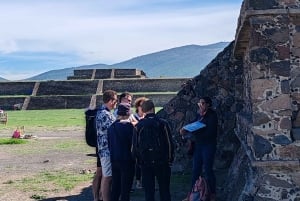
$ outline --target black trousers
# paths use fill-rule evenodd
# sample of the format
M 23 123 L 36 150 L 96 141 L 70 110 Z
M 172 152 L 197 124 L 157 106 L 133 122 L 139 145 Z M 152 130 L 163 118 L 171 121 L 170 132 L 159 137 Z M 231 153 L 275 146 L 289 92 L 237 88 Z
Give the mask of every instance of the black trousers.
M 159 188 L 160 201 L 171 201 L 170 188 L 170 183 L 171 169 L 168 164 L 154 164 L 152 165 L 143 165 L 141 166 L 143 182 L 145 194 L 145 201 L 155 201 L 155 179 L 157 179 L 157 181 Z
M 128 161 L 113 161 L 112 164 L 112 184 L 111 201 L 119 201 L 119 197 L 121 201 L 130 201 L 130 193 L 132 181 L 132 177 L 134 168 L 134 162 Z

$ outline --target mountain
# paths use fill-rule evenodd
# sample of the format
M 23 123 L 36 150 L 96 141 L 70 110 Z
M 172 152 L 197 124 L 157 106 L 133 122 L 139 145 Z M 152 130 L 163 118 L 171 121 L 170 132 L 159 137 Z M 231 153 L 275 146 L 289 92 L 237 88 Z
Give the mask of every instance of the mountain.
M 7 79 L 0 77 L 0 82 L 7 81 L 9 81 Z
M 170 49 L 142 56 L 136 57 L 127 61 L 119 63 L 113 65 L 114 68 L 127 68 L 132 67 L 140 69 L 144 71 L 148 77 L 192 77 L 200 73 L 201 70 L 220 52 L 230 43 L 224 42 L 203 46 L 195 45 L 189 45 Z
M 25 80 L 66 80 L 68 76 L 73 75 L 73 69 L 93 69 L 102 68 L 106 69 L 111 68 L 136 68 L 142 70 L 146 73 L 147 77 L 153 78 L 164 77 L 192 77 L 200 73 L 200 72 L 211 60 L 215 58 L 217 54 L 223 50 L 230 42 L 220 42 L 213 44 L 201 46 L 199 45 L 190 45 L 179 47 L 169 49 L 145 55 L 136 57 L 126 61 L 110 65 L 102 64 L 86 65 L 77 67 L 73 67 L 56 70 L 52 70 L 27 79 Z
M 104 64 L 95 64 L 93 65 L 88 65 L 77 67 L 73 67 L 61 69 L 48 71 L 46 72 L 35 76 L 27 79 L 25 80 L 66 80 L 68 76 L 74 75 L 73 74 L 73 70 L 76 69 L 88 69 L 103 68 L 107 68 L 108 65 Z

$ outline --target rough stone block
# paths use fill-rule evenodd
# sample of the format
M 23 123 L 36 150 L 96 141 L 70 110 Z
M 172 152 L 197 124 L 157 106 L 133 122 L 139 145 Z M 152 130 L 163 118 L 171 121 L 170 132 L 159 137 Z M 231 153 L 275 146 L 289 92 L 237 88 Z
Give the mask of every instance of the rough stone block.
M 266 95 L 266 90 L 271 90 L 276 89 L 278 84 L 276 80 L 266 79 L 256 79 L 251 81 L 251 95 L 252 99 L 265 99 Z
M 281 27 L 279 32 L 279 30 L 277 30 L 272 34 L 270 36 L 266 36 L 271 38 L 270 39 L 276 43 L 282 43 L 280 44 L 288 42 L 290 40 L 289 35 L 289 30 L 285 27 Z
M 300 77 L 296 77 L 291 83 L 291 87 L 294 88 L 300 88 Z
M 283 94 L 273 99 L 265 101 L 261 106 L 261 109 L 265 111 L 272 112 L 278 110 L 291 110 L 291 100 L 288 94 Z
M 298 161 L 300 157 L 300 146 L 296 146 L 293 142 L 292 144 L 288 144 L 290 145 L 276 147 L 276 152 L 279 159 L 284 160 L 296 160 Z
M 296 32 L 293 37 L 293 41 L 294 47 L 300 47 L 300 32 Z
M 290 93 L 290 89 L 289 80 L 285 80 L 281 81 L 280 85 L 281 83 L 281 92 L 284 94 L 289 94 Z
M 296 47 L 298 48 L 292 48 L 291 51 L 292 56 L 296 57 L 300 57 L 300 48 Z
M 255 155 L 257 158 L 261 158 L 266 154 L 267 154 L 271 153 L 272 149 L 273 149 L 270 142 L 264 138 L 258 135 L 254 135 L 254 139 L 253 146 L 255 154 Z
M 278 53 L 278 59 L 282 60 L 287 59 L 291 58 L 290 57 L 290 48 L 286 46 L 277 46 L 276 49 Z
M 293 128 L 292 131 L 292 136 L 294 140 L 300 140 L 300 128 Z
M 274 58 L 274 51 L 273 53 L 270 49 L 266 48 L 256 48 L 258 49 L 254 49 L 250 51 L 250 61 L 253 62 L 259 63 L 261 64 L 270 63 Z
M 291 71 L 290 65 L 290 61 L 280 61 L 278 62 L 272 62 L 270 65 L 270 69 L 272 74 L 279 76 L 283 76 L 288 77 L 290 76 L 290 69 Z
M 275 136 L 274 136 L 272 140 L 275 144 L 286 145 L 291 144 L 292 142 L 287 136 L 283 135 L 277 135 Z
M 282 129 L 285 129 L 290 130 L 291 128 L 291 124 L 292 126 L 290 118 L 283 118 L 280 122 L 279 126 L 281 130 Z
M 249 0 L 249 7 L 254 9 L 255 10 L 261 10 L 270 9 L 278 7 L 278 5 L 277 1 L 273 0 L 259 0 L 261 1 L 255 0 Z
M 253 118 L 253 124 L 254 126 L 258 126 L 262 124 L 263 124 L 267 123 L 272 120 L 266 115 L 267 114 L 260 112 L 256 112 L 258 113 L 254 113 Z

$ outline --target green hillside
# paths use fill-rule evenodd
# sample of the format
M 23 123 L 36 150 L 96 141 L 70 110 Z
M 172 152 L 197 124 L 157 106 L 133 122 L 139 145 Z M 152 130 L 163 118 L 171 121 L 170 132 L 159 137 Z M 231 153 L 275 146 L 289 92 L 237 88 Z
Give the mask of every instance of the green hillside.
M 165 77 L 192 77 L 200 73 L 200 72 L 211 60 L 215 58 L 217 54 L 223 50 L 230 42 L 221 42 L 213 44 L 204 46 L 196 45 L 189 45 L 170 49 L 158 52 L 136 57 L 126 61 L 111 65 L 101 64 L 86 65 L 77 67 L 66 68 L 62 69 L 49 71 L 27 79 L 28 80 L 66 80 L 68 76 L 73 75 L 73 69 L 85 69 L 108 68 L 136 68 L 144 71 L 148 77 L 152 78 Z

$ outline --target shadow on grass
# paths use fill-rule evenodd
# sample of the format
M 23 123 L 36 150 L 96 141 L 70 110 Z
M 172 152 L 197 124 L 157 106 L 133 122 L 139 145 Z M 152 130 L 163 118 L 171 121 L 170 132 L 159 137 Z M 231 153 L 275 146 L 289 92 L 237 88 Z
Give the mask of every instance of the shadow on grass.
M 171 184 L 170 186 L 172 201 L 181 201 L 186 196 L 189 189 L 190 184 L 190 176 L 192 175 L 173 174 L 171 178 Z M 45 201 L 91 201 L 93 200 L 92 191 L 92 187 L 90 186 L 88 187 L 83 188 L 80 194 L 65 196 L 56 197 L 43 199 L 38 199 L 36 200 Z M 144 190 L 142 189 L 136 189 L 131 195 L 130 197 L 131 201 L 140 201 L 144 200 Z M 159 200 L 159 196 L 158 187 L 156 183 L 156 190 L 155 194 L 156 200 Z

